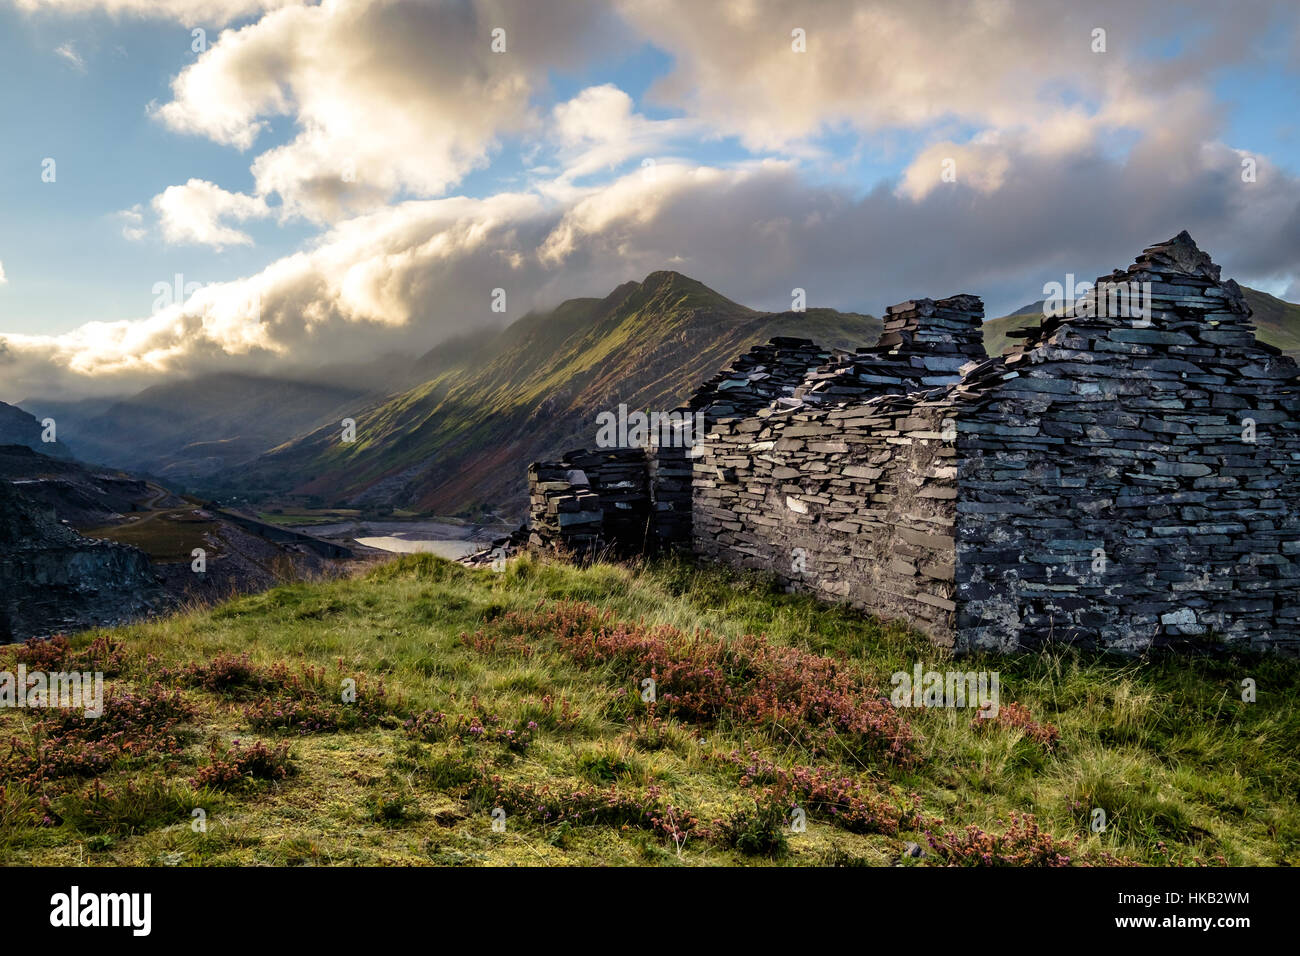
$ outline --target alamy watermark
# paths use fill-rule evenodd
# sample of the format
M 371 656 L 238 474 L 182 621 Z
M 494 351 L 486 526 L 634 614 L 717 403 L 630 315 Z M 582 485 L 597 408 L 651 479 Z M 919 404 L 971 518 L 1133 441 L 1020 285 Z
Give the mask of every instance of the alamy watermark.
M 596 420 L 597 426 L 596 446 L 600 448 L 620 448 L 645 447 L 651 444 L 668 448 L 689 448 L 702 438 L 706 429 L 703 410 L 693 413 L 685 411 L 660 412 L 628 411 L 627 404 L 619 403 L 617 412 L 607 411 L 598 413 Z
M 1130 281 L 1101 281 L 1095 284 L 1087 281 L 1076 283 L 1074 273 L 1068 273 L 1065 282 L 1049 282 L 1043 285 L 1043 313 L 1048 318 L 1071 317 L 1116 317 L 1137 319 L 1140 326 L 1151 325 L 1151 283 Z
M 16 672 L 0 671 L 0 707 L 40 709 L 48 708 L 81 709 L 87 718 L 97 718 L 103 715 L 103 672 L 65 672 L 49 673 L 41 671 L 28 672 L 25 666 L 20 664 Z
M 890 699 L 894 707 L 978 708 L 980 718 L 996 718 L 999 712 L 999 672 L 926 671 L 919 661 L 911 674 L 902 671 L 892 674 L 891 683 L 894 688 Z

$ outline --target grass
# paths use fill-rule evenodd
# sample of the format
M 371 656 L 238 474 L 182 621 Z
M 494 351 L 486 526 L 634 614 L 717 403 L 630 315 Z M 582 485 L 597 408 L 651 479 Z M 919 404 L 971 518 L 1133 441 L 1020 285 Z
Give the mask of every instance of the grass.
M 579 568 L 532 558 L 515 559 L 504 573 L 472 569 L 428 555 L 413 554 L 351 579 L 291 585 L 168 619 L 76 636 L 68 645 L 0 649 L 0 668 L 103 669 L 108 676 L 104 725 L 37 710 L 0 708 L 0 864 L 895 865 L 1092 862 L 1263 865 L 1300 864 L 1300 715 L 1287 699 L 1300 671 L 1295 660 L 1228 656 L 1121 660 L 1059 648 L 1024 657 L 966 658 L 955 664 L 919 634 L 776 589 L 767 579 L 675 562 Z M 893 672 L 925 669 L 998 670 L 1007 719 L 973 726 L 971 710 L 882 708 Z M 1258 682 L 1258 702 L 1242 703 L 1239 686 L 1246 676 Z M 655 701 L 643 701 L 643 679 L 655 675 Z M 1095 809 L 1106 811 L 1105 832 L 1089 829 Z M 904 857 L 909 842 L 927 848 L 924 857 Z M 807 824 L 791 827 L 797 807 Z

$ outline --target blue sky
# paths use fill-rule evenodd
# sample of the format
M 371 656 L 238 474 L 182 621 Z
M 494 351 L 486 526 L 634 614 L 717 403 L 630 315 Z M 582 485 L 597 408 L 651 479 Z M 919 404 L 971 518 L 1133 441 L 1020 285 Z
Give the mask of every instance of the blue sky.
M 464 328 L 439 305 L 478 301 L 482 284 L 516 282 L 512 314 L 567 294 L 597 294 L 656 268 L 682 268 L 746 304 L 780 309 L 793 286 L 808 287 L 811 304 L 875 311 L 907 295 L 980 291 L 994 315 L 1036 298 L 1038 285 L 1068 268 L 1083 276 L 1126 263 L 1142 246 L 1190 225 L 1237 278 L 1284 295 L 1299 291 L 1295 181 L 1300 172 L 1300 33 L 1295 5 L 1251 0 L 1248 15 L 1193 3 L 1200 12 L 1173 21 L 1154 4 L 1102 3 L 1086 16 L 1071 5 L 984 0 L 962 21 L 943 3 L 831 5 L 791 14 L 777 2 L 714 6 L 622 0 L 536 19 L 525 3 L 337 1 L 328 7 L 248 0 L 0 0 L 0 269 L 0 345 L 58 381 L 141 381 L 204 361 L 262 362 L 312 349 L 311 362 L 328 361 L 331 341 L 347 352 L 426 344 Z M 177 275 L 242 293 L 255 286 L 277 317 L 240 328 L 217 297 L 154 316 L 155 284 Z M 332 186 L 331 161 L 355 148 L 366 171 L 358 188 Z M 492 16 L 510 24 L 513 48 L 495 60 L 484 48 Z M 1260 188 L 1242 191 L 1233 182 L 1240 154 L 1260 162 Z M 1087 49 L 1091 22 L 1111 23 L 1112 51 L 1099 58 Z M 659 183 L 637 185 L 646 157 L 666 165 Z M 792 17 L 807 25 L 807 53 L 789 48 Z M 192 52 L 192 26 L 205 25 L 210 49 Z M 961 171 L 952 185 L 938 179 L 946 157 Z M 40 181 L 44 158 L 57 161 L 57 182 Z M 483 272 L 509 261 L 507 280 Z M 938 289 L 915 289 L 932 274 Z M 268 108 L 267 88 L 284 102 Z
M 0 295 L 0 330 L 57 333 L 91 320 L 132 319 L 150 311 L 153 284 L 178 272 L 203 283 L 243 276 L 302 245 L 316 230 L 303 224 L 252 223 L 255 248 L 230 248 L 219 254 L 169 246 L 155 238 L 136 243 L 123 238 L 120 211 L 148 201 L 168 186 L 197 176 L 240 191 L 252 188 L 248 155 L 199 137 L 174 133 L 146 115 L 148 103 L 168 99 L 171 78 L 194 59 L 189 29 L 173 23 L 122 21 L 102 15 L 80 18 L 33 17 L 0 3 L 0 112 L 6 144 L 0 152 L 0 254 L 9 282 Z M 54 51 L 68 42 L 83 59 L 84 72 Z M 56 159 L 56 183 L 42 183 L 42 163 L 47 156 Z M 290 131 L 288 122 L 265 138 L 268 145 L 283 141 Z

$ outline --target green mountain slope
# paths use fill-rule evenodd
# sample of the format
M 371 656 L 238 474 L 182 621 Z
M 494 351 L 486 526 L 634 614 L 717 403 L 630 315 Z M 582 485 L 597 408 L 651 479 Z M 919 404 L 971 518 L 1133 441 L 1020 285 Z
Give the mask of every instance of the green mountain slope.
M 448 513 L 522 501 L 525 462 L 594 444 L 596 414 L 625 403 L 631 408 L 671 411 L 699 384 L 744 351 L 777 335 L 805 336 L 822 344 L 849 347 L 872 344 L 879 336 L 881 323 L 873 317 L 815 308 L 803 313 L 760 313 L 733 302 L 696 281 L 672 272 L 655 272 L 640 283 L 626 282 L 604 299 L 570 299 L 551 312 L 530 314 L 500 333 L 491 344 L 458 345 L 459 355 L 421 385 L 348 415 L 356 421 L 356 442 L 343 444 L 339 423 L 332 423 L 274 450 L 240 471 L 230 484 L 245 491 L 316 495 L 329 502 L 390 503 Z M 436 369 L 437 355 L 425 358 Z
M 1242 291 L 1253 312 L 1252 320 L 1257 328 L 1257 336 L 1260 341 L 1278 348 L 1300 360 L 1300 305 L 1290 303 L 1263 292 L 1242 286 Z M 1000 355 L 1013 341 L 1006 335 L 1011 330 L 1035 326 L 1042 321 L 1042 300 L 1008 315 L 986 321 L 983 326 L 985 346 L 989 355 Z

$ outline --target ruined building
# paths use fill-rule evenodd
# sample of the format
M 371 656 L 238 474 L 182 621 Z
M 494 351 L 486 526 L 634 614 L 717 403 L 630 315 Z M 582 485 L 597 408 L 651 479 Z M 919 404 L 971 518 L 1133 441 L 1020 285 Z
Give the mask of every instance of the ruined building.
M 1300 650 L 1300 374 L 1294 361 L 1256 339 L 1240 289 L 1184 234 L 1145 250 L 1128 270 L 1103 277 L 1088 296 L 1028 331 L 1004 357 L 987 358 L 982 342 L 983 305 L 974 295 L 909 302 L 889 308 L 878 344 L 849 354 L 786 337 L 752 350 L 698 390 L 687 406 L 705 413 L 707 432 L 686 449 L 662 439 L 649 447 L 584 451 L 530 467 L 532 543 L 563 548 L 682 549 L 731 566 L 769 570 L 791 586 L 890 619 L 904 619 L 955 650 L 1009 650 L 1061 640 L 1127 652 L 1195 638 L 1294 653 Z

